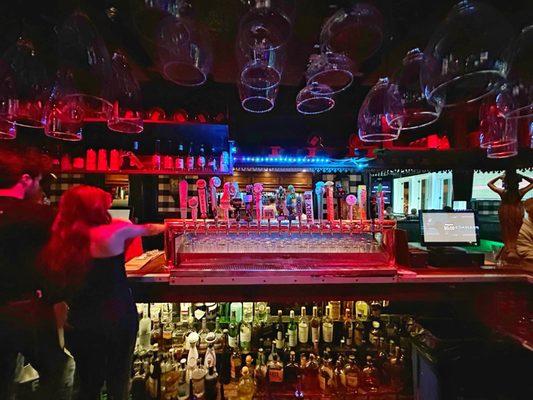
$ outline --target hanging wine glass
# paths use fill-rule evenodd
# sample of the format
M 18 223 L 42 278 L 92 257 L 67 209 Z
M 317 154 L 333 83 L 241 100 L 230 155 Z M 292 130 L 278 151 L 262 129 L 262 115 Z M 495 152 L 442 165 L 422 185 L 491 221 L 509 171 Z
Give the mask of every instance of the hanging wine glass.
M 7 140 L 16 139 L 17 131 L 14 120 L 13 107 L 13 101 L 16 97 L 15 92 L 15 79 L 12 71 L 8 64 L 1 60 L 0 61 L 0 139 Z
M 255 7 L 241 18 L 237 38 L 236 49 L 240 72 L 239 80 L 242 84 L 258 89 L 266 89 L 273 88 L 281 82 L 285 58 L 285 46 L 290 36 L 292 29 L 292 24 L 288 16 L 278 9 L 270 7 L 269 2 L 257 1 Z
M 395 73 L 385 98 L 384 108 L 387 121 L 392 128 L 398 130 L 406 130 L 418 128 L 429 125 L 438 119 L 442 110 L 442 104 L 438 103 L 437 104 L 429 103 L 420 87 L 420 78 L 419 80 L 420 68 L 424 61 L 424 55 L 416 48 L 407 53 L 400 68 Z
M 331 52 L 343 54 L 347 56 L 356 63 L 360 63 L 369 58 L 378 51 L 381 46 L 383 39 L 383 18 L 379 10 L 370 4 L 362 3 L 357 3 L 352 6 L 347 8 L 341 8 L 326 21 L 322 28 L 320 36 L 320 43 L 322 52 Z
M 265 113 L 272 110 L 274 108 L 275 102 L 278 92 L 278 86 L 271 87 L 269 88 L 259 89 L 248 86 L 238 82 L 239 95 L 243 109 L 249 112 L 256 113 Z
M 314 82 L 306 86 L 298 93 L 296 100 L 296 107 L 298 111 L 303 114 L 319 114 L 331 110 L 335 104 L 333 97 L 334 92 L 332 90 L 329 86 L 315 82 Z
M 171 15 L 165 16 L 157 29 L 156 40 L 157 53 L 160 71 L 164 78 L 181 86 L 197 86 L 202 85 L 206 81 L 212 66 L 212 55 L 209 40 L 209 32 L 192 19 L 178 15 Z
M 388 78 L 381 78 L 371 89 L 364 100 L 359 110 L 358 119 L 358 133 L 361 140 L 367 142 L 379 142 L 395 140 L 399 137 L 399 130 L 391 128 L 387 122 L 384 112 L 384 103 L 387 92 L 390 86 Z
M 39 58 L 32 43 L 28 38 L 21 36 L 14 45 L 9 48 L 3 55 L 2 58 L 11 72 L 13 80 L 13 88 L 11 96 L 8 100 L 9 109 L 5 115 L 8 115 L 7 119 L 19 126 L 31 128 L 42 128 L 43 126 L 41 121 L 44 102 L 48 93 L 49 87 L 49 81 L 45 67 Z
M 518 154 L 518 146 L 517 129 L 518 121 L 515 119 L 502 119 L 493 122 L 494 126 L 490 128 L 492 132 L 492 139 L 487 148 L 487 158 L 507 158 L 512 157 Z
M 307 83 L 308 85 L 315 82 L 329 86 L 333 93 L 338 93 L 344 90 L 352 84 L 354 75 L 352 71 L 354 70 L 354 64 L 348 57 L 343 54 L 329 52 L 310 55 L 309 64 L 306 73 Z
M 511 45 L 508 59 L 509 69 L 505 83 L 502 86 L 498 91 L 496 102 L 500 111 L 508 118 L 516 119 L 521 118 L 533 117 L 533 24 L 523 29 L 516 41 Z
M 107 121 L 108 128 L 114 131 L 124 133 L 139 133 L 143 131 L 142 107 L 140 95 L 140 87 L 129 66 L 126 56 L 120 52 L 115 52 L 112 58 L 113 80 L 112 91 L 110 99 L 112 100 L 112 108 L 111 113 Z
M 505 59 L 506 39 L 514 36 L 511 27 L 502 15 L 491 6 L 473 1 L 465 0 L 454 6 L 443 22 L 433 34 L 424 52 L 425 56 L 420 73 L 421 83 L 427 99 L 435 104 L 442 104 L 447 107 L 475 101 L 487 95 L 502 83 L 507 72 L 507 63 Z

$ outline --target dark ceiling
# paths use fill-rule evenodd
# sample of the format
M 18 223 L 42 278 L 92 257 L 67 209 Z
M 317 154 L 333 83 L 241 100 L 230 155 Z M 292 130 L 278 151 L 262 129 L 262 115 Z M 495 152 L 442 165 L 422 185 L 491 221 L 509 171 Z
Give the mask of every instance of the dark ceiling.
M 0 48 L 2 52 L 16 40 L 21 32 L 34 41 L 37 50 L 44 58 L 52 76 L 57 64 L 56 27 L 75 9 L 81 10 L 88 14 L 103 36 L 110 51 L 120 48 L 126 51 L 143 86 L 144 104 L 148 108 L 158 105 L 170 112 L 182 107 L 192 114 L 203 111 L 213 115 L 221 111 L 228 114 L 232 136 L 243 146 L 279 144 L 304 146 L 304 139 L 313 132 L 323 136 L 326 145 L 345 147 L 350 134 L 356 131 L 356 117 L 358 109 L 370 86 L 381 76 L 390 75 L 408 50 L 414 47 L 424 48 L 433 30 L 456 2 L 448 0 L 430 1 L 391 0 L 365 1 L 376 6 L 382 12 L 385 22 L 385 38 L 381 49 L 360 68 L 364 75 L 338 97 L 335 109 L 319 116 L 301 116 L 295 110 L 295 96 L 304 84 L 303 77 L 308 58 L 317 42 L 322 22 L 339 7 L 354 2 L 346 1 L 299 0 L 274 1 L 290 15 L 293 21 L 293 34 L 288 47 L 289 56 L 275 109 L 271 112 L 263 115 L 250 114 L 241 110 L 235 85 L 236 69 L 234 46 L 239 19 L 250 8 L 246 0 L 191 0 L 195 18 L 209 28 L 212 43 L 214 63 L 211 77 L 204 86 L 197 88 L 183 88 L 162 79 L 153 66 L 151 45 L 142 34 L 151 14 L 143 0 L 27 1 L 13 0 L 0 3 Z M 533 15 L 533 1 L 486 0 L 505 15 L 517 32 L 530 23 Z M 444 115 L 438 123 L 420 132 L 409 134 L 413 136 L 445 131 L 449 125 L 450 115 Z M 476 109 L 464 110 L 468 129 L 476 129 Z M 507 42 L 512 38 L 501 38 Z

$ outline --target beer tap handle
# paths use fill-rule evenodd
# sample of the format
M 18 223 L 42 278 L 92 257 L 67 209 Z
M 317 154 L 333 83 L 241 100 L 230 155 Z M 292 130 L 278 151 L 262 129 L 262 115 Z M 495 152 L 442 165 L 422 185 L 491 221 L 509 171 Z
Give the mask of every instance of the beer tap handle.
M 198 197 L 194 196 L 188 200 L 188 204 L 191 209 L 191 214 L 195 230 L 195 234 L 196 232 L 197 227 L 198 209 Z
M 262 200 L 263 184 L 261 183 L 255 183 L 253 186 L 254 201 L 255 205 L 256 219 L 258 223 L 258 226 L 260 229 L 262 217 Z
M 207 196 L 206 192 L 207 182 L 203 179 L 198 179 L 196 183 L 197 189 L 198 197 L 200 212 L 200 218 L 204 220 L 207 219 Z
M 348 217 L 350 221 L 353 221 L 353 208 L 357 201 L 357 199 L 355 195 L 351 194 L 349 194 L 346 198 L 345 200 L 349 208 L 348 210 L 349 214 Z
M 215 220 L 218 220 L 217 205 L 217 190 L 221 185 L 221 179 L 216 176 L 212 176 L 209 181 L 210 197 L 210 204 L 212 213 Z
M 334 211 L 334 191 L 333 193 L 334 182 L 330 181 L 325 182 L 326 192 L 326 200 L 327 216 L 327 220 L 332 224 L 335 218 Z
M 318 212 L 317 212 L 319 223 L 321 224 L 323 217 L 323 202 L 324 190 L 325 183 L 321 181 L 320 181 L 316 183 L 315 188 L 315 193 L 317 200 L 317 204 Z
M 184 179 L 182 179 L 179 183 L 179 195 L 180 209 L 181 219 L 185 219 L 187 218 L 188 196 L 188 182 Z

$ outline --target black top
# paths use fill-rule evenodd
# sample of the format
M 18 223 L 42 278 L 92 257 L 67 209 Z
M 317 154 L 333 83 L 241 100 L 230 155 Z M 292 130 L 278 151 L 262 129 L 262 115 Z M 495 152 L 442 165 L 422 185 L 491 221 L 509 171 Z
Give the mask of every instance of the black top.
M 0 197 L 0 304 L 8 301 L 22 299 L 34 293 L 38 289 L 42 289 L 44 283 L 37 264 L 40 253 L 49 239 L 50 231 L 54 218 L 54 213 L 51 207 L 38 204 L 32 201 L 18 199 L 10 197 Z
M 116 256 L 104 258 L 93 258 L 81 286 L 74 293 L 70 302 L 69 320 L 74 327 L 83 328 L 95 327 L 101 329 L 101 324 L 113 324 L 131 320 L 136 322 L 137 316 L 135 304 L 127 280 L 124 253 Z

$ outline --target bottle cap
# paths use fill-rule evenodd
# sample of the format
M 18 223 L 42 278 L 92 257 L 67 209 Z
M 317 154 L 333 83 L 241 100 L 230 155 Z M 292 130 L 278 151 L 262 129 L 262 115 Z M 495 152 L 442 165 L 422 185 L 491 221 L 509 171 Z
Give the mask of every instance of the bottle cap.
M 244 366 L 241 371 L 242 375 L 244 376 L 249 374 L 249 370 L 248 367 Z
M 261 353 L 265 351 L 264 350 L 263 348 L 259 348 L 258 351 L 259 352 Z
M 253 360 L 251 356 L 249 355 L 247 355 L 245 359 L 245 362 L 248 364 L 252 363 Z
M 373 321 L 372 324 L 373 328 L 377 328 L 376 329 L 380 327 L 380 323 L 377 321 Z

